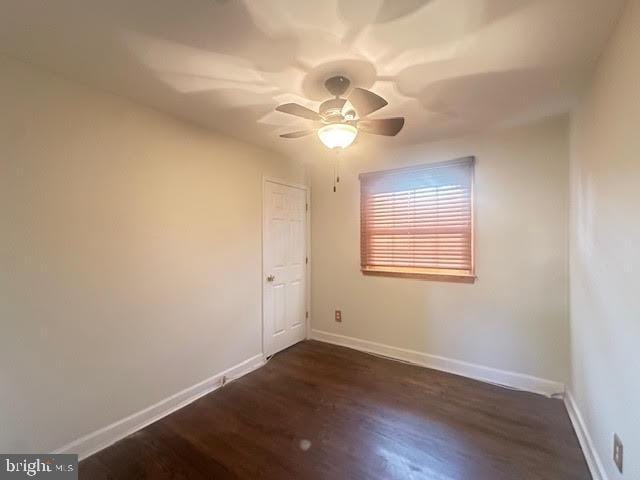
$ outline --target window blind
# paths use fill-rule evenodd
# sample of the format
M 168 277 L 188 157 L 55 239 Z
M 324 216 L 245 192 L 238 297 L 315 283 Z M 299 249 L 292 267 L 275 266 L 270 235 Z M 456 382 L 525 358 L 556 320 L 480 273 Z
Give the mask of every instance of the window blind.
M 364 273 L 438 274 L 473 277 L 473 180 L 474 156 L 460 159 L 400 169 L 361 174 L 361 266 Z

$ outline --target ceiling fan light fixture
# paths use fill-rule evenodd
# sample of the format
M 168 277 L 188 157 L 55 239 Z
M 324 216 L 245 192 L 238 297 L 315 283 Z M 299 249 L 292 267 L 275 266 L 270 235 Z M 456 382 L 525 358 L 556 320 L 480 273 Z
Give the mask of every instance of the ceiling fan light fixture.
M 356 138 L 358 131 L 354 126 L 348 124 L 338 123 L 326 125 L 318 130 L 318 136 L 321 141 L 326 147 L 331 149 L 336 148 L 346 148 L 350 146 Z

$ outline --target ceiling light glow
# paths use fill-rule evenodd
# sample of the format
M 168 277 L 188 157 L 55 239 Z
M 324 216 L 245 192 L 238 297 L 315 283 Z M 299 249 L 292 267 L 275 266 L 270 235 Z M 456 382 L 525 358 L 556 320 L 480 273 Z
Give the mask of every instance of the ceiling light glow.
M 335 124 L 330 124 L 323 127 L 318 130 L 318 136 L 323 144 L 330 149 L 337 148 L 346 148 L 352 144 L 357 135 L 358 131 L 354 126 L 340 123 L 333 123 Z

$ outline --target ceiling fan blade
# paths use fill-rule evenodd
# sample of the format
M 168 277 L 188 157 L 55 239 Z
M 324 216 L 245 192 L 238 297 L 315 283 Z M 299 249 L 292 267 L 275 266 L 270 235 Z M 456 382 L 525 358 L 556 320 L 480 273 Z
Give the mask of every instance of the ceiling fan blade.
M 354 88 L 348 98 L 348 102 L 352 105 L 359 117 L 362 118 L 369 114 L 378 110 L 387 105 L 387 101 L 373 92 L 360 88 Z M 348 106 L 344 108 L 348 110 Z
M 390 136 L 394 136 L 398 134 L 404 126 L 405 120 L 403 117 L 393 117 L 395 118 L 379 119 L 369 119 L 358 121 L 358 129 L 364 132 L 380 135 Z
M 322 120 L 319 114 L 308 108 L 298 104 L 294 103 L 286 103 L 288 104 L 283 104 L 276 107 L 276 110 L 285 113 L 317 121 Z
M 300 131 L 292 132 L 284 134 L 281 134 L 280 137 L 285 138 L 297 138 L 309 135 L 314 133 L 316 131 L 314 130 L 303 130 L 305 131 Z

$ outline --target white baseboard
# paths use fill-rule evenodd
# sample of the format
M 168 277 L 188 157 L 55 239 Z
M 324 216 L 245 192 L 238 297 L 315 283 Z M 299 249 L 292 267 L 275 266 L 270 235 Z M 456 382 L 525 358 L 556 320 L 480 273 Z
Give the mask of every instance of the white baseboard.
M 80 438 L 58 449 L 53 453 L 69 453 L 78 454 L 80 460 L 86 458 L 133 433 L 183 407 L 203 396 L 221 387 L 224 379 L 228 381 L 242 376 L 264 365 L 264 359 L 262 354 L 258 354 L 236 365 L 205 380 L 183 390 L 147 408 Z
M 544 379 L 524 374 L 502 370 L 411 350 L 395 347 L 360 339 L 317 330 L 312 330 L 311 338 L 320 341 L 347 347 L 366 352 L 373 353 L 408 362 L 418 365 L 459 375 L 486 382 L 536 393 L 548 396 L 564 393 L 565 387 L 563 383 Z
M 570 390 L 567 389 L 565 397 L 565 404 L 570 418 L 577 436 L 593 479 L 594 480 L 608 480 L 608 476 L 601 460 L 594 446 L 591 436 Z

